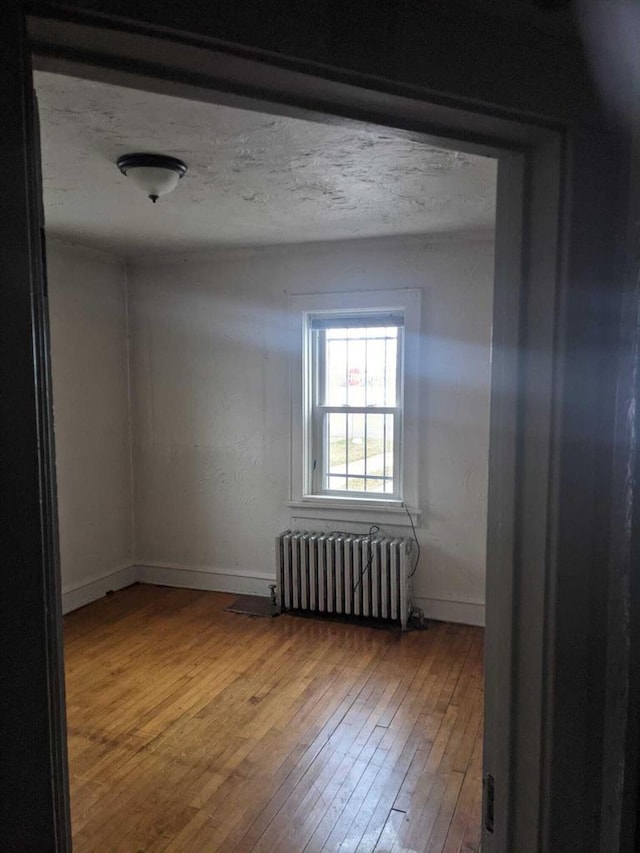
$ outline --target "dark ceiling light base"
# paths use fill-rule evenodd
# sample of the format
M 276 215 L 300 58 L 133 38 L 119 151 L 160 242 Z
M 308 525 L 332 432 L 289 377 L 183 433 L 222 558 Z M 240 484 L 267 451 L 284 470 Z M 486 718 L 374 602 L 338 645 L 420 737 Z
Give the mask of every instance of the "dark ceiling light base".
M 136 153 L 123 155 L 117 159 L 117 166 L 125 176 L 130 168 L 155 168 L 168 169 L 177 172 L 180 178 L 187 172 L 187 165 L 182 161 L 176 158 L 169 156 L 155 154 Z
M 154 204 L 161 195 L 165 195 L 174 188 L 187 171 L 187 165 L 182 161 L 174 157 L 164 155 L 145 153 L 125 154 L 118 158 L 117 165 L 122 174 L 131 177 L 135 184 L 139 186 L 151 200 Z

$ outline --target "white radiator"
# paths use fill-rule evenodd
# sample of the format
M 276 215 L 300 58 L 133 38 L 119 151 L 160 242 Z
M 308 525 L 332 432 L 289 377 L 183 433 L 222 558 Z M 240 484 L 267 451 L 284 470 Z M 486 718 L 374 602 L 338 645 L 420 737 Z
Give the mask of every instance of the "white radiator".
M 341 533 L 328 533 L 288 530 L 276 537 L 276 569 L 279 603 L 281 610 L 298 610 L 400 621 L 403 630 L 407 628 L 411 608 L 410 595 L 413 543 L 411 539 Z

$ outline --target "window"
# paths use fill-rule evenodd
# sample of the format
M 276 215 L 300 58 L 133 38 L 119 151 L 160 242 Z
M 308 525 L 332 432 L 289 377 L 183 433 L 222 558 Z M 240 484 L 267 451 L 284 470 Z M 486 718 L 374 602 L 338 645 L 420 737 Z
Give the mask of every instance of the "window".
M 290 322 L 292 331 L 291 390 L 292 411 L 291 505 L 298 507 L 334 508 L 331 512 L 366 511 L 365 507 L 402 512 L 402 504 L 418 510 L 418 345 L 420 337 L 420 290 L 392 290 L 364 292 L 299 295 L 290 296 Z
M 310 315 L 307 319 L 307 351 L 311 409 L 308 420 L 309 478 L 313 493 L 320 495 L 401 498 L 401 454 L 403 371 L 402 366 L 404 314 L 397 312 L 352 314 L 339 312 L 322 316 Z

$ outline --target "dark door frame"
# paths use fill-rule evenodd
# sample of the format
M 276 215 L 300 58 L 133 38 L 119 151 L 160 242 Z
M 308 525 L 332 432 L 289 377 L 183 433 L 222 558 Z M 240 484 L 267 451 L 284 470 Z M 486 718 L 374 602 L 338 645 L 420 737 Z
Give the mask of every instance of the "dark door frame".
M 0 59 L 4 81 L 0 107 L 11 119 L 0 212 L 8 229 L 0 244 L 0 270 L 3 280 L 3 363 L 13 367 L 2 414 L 17 432 L 1 492 L 8 517 L 17 520 L 9 543 L 12 560 L 8 585 L 13 607 L 7 617 L 9 649 L 29 657 L 15 657 L 8 680 L 23 701 L 6 708 L 11 736 L 6 763 L 16 774 L 4 800 L 3 838 L 20 850 L 68 850 L 69 840 L 55 510 L 49 395 L 46 287 L 39 261 L 42 251 L 30 73 L 31 52 L 47 67 L 193 97 L 260 107 L 317 118 L 319 114 L 392 125 L 437 142 L 448 138 L 500 157 L 500 226 L 497 250 L 492 454 L 495 464 L 491 497 L 490 577 L 495 593 L 488 605 L 488 657 L 501 662 L 488 675 L 489 707 L 496 711 L 487 722 L 488 769 L 496 779 L 495 832 L 485 835 L 485 849 L 499 851 L 589 849 L 600 792 L 580 778 L 587 764 L 598 771 L 602 757 L 590 744 L 604 717 L 592 694 L 594 671 L 589 671 L 590 619 L 604 619 L 596 601 L 602 566 L 593 560 L 594 524 L 603 507 L 596 498 L 610 472 L 600 446 L 609 424 L 601 409 L 606 402 L 602 360 L 589 348 L 599 331 L 604 294 L 593 289 L 613 267 L 613 252 L 620 150 L 614 137 L 594 127 L 587 136 L 560 122 L 522 120 L 522 116 L 348 72 L 309 67 L 291 58 L 273 57 L 190 36 L 166 35 L 143 19 L 132 26 L 88 14 L 75 22 L 49 10 L 30 20 L 28 38 L 22 5 L 13 2 L 4 20 L 8 48 Z M 604 318 L 613 343 L 616 317 Z M 571 569 L 577 560 L 584 570 L 579 579 Z M 587 212 L 597 197 L 598 217 Z M 582 828 L 570 822 L 569 816 L 582 817 Z M 562 698 L 574 705 L 569 719 Z M 578 648 L 569 635 L 586 640 Z

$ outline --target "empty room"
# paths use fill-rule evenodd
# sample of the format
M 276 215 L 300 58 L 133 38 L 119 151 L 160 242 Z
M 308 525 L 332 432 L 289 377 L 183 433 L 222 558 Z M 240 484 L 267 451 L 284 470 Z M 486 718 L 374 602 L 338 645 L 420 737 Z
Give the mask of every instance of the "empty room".
M 484 650 L 497 160 L 397 129 L 338 119 L 314 120 L 180 98 L 44 72 L 34 75 L 39 108 L 47 255 L 72 825 L 76 851 L 479 851 L 481 838 Z

